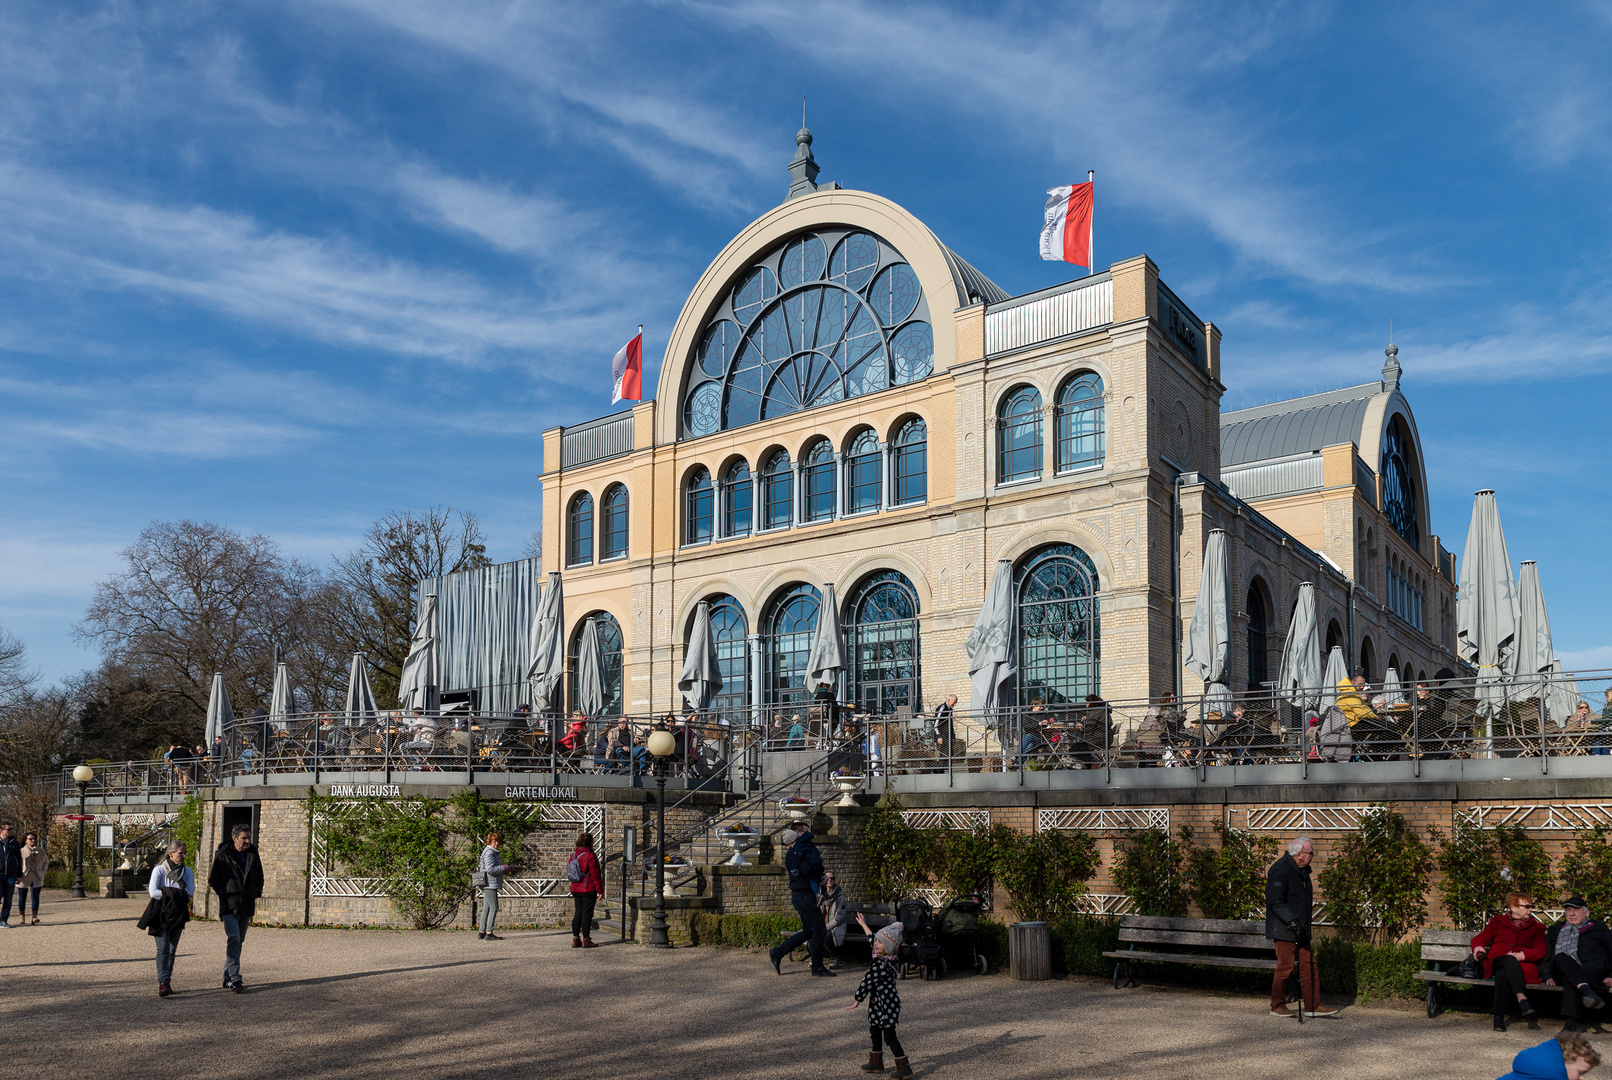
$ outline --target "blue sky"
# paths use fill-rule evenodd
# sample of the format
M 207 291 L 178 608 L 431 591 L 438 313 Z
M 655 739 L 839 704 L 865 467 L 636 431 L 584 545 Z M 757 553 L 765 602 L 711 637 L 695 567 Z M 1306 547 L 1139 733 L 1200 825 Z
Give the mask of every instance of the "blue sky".
M 1612 346 L 1612 8 L 1605 4 L 1501 5 L 1111 3 L 966 5 L 769 1 L 601 5 L 363 0 L 325 3 L 11 3 L 0 19 L 0 615 L 50 678 L 94 662 L 69 635 L 97 581 L 150 519 L 192 516 L 273 535 L 293 555 L 323 562 L 387 509 L 444 503 L 482 515 L 497 559 L 514 558 L 537 523 L 541 429 L 608 413 L 609 356 L 644 323 L 647 389 L 685 293 L 725 241 L 782 198 L 803 93 L 823 176 L 901 202 L 1009 292 L 1025 292 L 1081 273 L 1036 257 L 1043 190 L 1098 170 L 1096 246 L 1101 264 L 1146 251 L 1193 309 L 1222 326 L 1226 409 L 1376 378 L 1391 318 L 1433 485 L 1430 527 L 1459 552 L 1475 488 L 1495 486 L 1513 559 L 1538 559 L 1559 652 L 1570 666 L 1612 665 L 1612 633 L 1604 616 Z

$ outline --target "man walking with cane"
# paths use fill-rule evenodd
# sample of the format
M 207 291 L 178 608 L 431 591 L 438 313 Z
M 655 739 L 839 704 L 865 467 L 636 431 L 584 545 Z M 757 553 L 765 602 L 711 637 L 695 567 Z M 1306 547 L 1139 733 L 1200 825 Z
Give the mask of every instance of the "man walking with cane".
M 1314 854 L 1313 841 L 1301 835 L 1288 843 L 1285 855 L 1270 868 L 1267 875 L 1265 936 L 1273 942 L 1277 957 L 1277 965 L 1271 989 L 1271 1015 L 1291 1018 L 1296 1014 L 1287 1007 L 1287 984 L 1296 967 L 1299 976 L 1303 1016 L 1335 1016 L 1338 1010 L 1321 1006 L 1318 975 L 1311 947 L 1311 925 L 1313 893 L 1310 865 Z
M 255 902 L 262 894 L 264 878 L 257 848 L 252 844 L 251 827 L 245 823 L 233 826 L 230 840 L 223 842 L 215 853 L 207 884 L 219 897 L 221 918 L 227 939 L 223 987 L 238 993 L 246 992 L 240 973 L 240 957 L 245 934 L 255 911 Z

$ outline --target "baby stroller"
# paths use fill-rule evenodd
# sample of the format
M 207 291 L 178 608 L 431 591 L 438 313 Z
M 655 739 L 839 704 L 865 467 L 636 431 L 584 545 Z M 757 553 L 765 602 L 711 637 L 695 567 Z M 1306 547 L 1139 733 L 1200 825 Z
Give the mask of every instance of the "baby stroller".
M 897 966 L 901 977 L 906 978 L 915 967 L 925 979 L 941 977 L 945 971 L 940 941 L 939 925 L 928 902 L 917 897 L 899 902 L 896 916 L 902 927 L 902 942 L 897 954 Z
M 947 904 L 936 919 L 940 952 L 939 975 L 943 978 L 950 966 L 971 967 L 980 975 L 986 974 L 989 967 L 987 958 L 977 950 L 978 920 L 984 904 L 976 898 L 957 897 Z

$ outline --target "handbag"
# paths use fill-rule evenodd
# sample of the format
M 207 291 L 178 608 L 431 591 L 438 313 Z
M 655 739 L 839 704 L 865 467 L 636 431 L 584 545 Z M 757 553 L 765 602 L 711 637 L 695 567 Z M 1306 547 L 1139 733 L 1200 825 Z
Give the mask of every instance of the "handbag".
M 1484 977 L 1481 962 L 1474 954 L 1469 954 L 1457 967 L 1455 973 L 1458 977 L 1465 979 L 1480 980 Z
M 487 884 L 487 873 L 479 869 L 472 873 L 471 878 L 472 886 L 476 888 L 485 888 Z

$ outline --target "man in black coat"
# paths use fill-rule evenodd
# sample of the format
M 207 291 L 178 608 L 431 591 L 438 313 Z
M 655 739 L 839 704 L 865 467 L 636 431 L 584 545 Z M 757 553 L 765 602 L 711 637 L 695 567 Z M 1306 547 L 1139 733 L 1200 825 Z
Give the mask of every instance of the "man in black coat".
M 820 880 L 824 872 L 822 856 L 815 844 L 806 822 L 798 821 L 792 824 L 795 839 L 786 853 L 784 861 L 792 904 L 801 920 L 803 929 L 770 951 L 769 956 L 776 971 L 781 975 L 781 960 L 801 944 L 809 941 L 812 976 L 830 977 L 836 974 L 825 966 L 823 959 L 826 925 L 818 898 Z
M 0 822 L 0 928 L 9 928 L 9 918 L 13 894 L 18 879 L 23 873 L 21 843 L 13 835 L 12 822 Z
M 1323 1007 L 1320 1002 L 1318 975 L 1311 947 L 1311 928 L 1313 892 L 1310 867 L 1314 851 L 1311 838 L 1300 836 L 1288 843 L 1285 855 L 1270 868 L 1267 875 L 1265 936 L 1273 941 L 1277 957 L 1277 966 L 1271 989 L 1271 1015 L 1290 1017 L 1295 1014 L 1286 1005 L 1288 981 L 1297 965 L 1305 1015 L 1333 1016 L 1336 1010 Z
M 1550 974 L 1549 982 L 1563 986 L 1562 1016 L 1565 1022 L 1563 1030 L 1576 1031 L 1584 1009 L 1600 1010 L 1605 1007 L 1605 997 L 1612 986 L 1612 931 L 1603 923 L 1591 919 L 1586 901 L 1581 896 L 1571 896 L 1563 902 L 1564 919 L 1550 926 L 1546 935 L 1546 962 L 1540 965 L 1541 971 Z
M 252 842 L 251 826 L 238 823 L 232 830 L 230 839 L 220 845 L 214 856 L 207 883 L 219 897 L 221 918 L 227 938 L 223 988 L 244 994 L 245 989 L 240 972 L 240 957 L 245 934 L 255 911 L 255 901 L 262 895 L 264 878 L 258 850 Z

